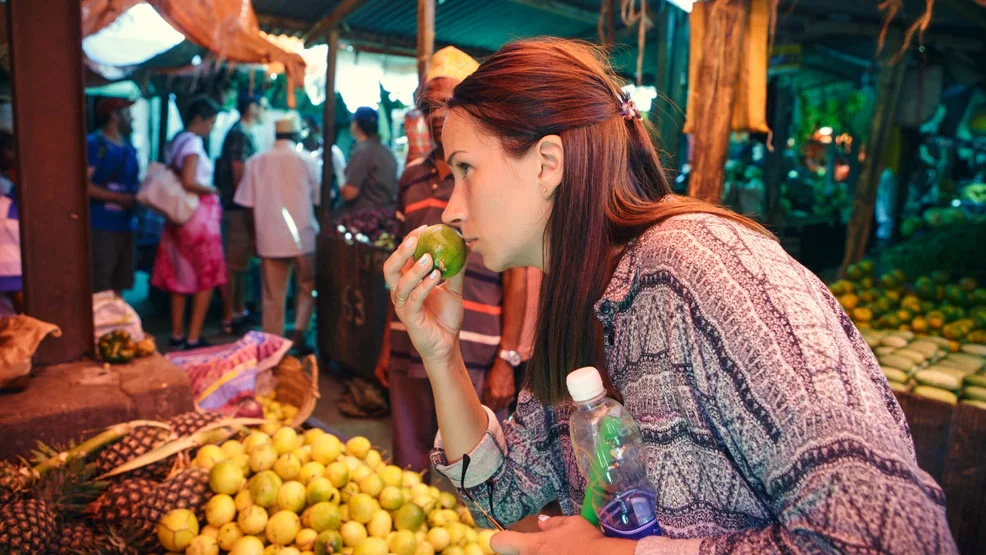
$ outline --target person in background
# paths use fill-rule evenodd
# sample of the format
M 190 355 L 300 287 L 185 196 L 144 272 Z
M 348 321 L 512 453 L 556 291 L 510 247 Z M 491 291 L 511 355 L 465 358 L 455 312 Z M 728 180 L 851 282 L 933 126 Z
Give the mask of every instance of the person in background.
M 293 267 L 297 287 L 293 339 L 298 354 L 311 352 L 304 337 L 314 309 L 315 268 L 315 243 L 319 228 L 314 208 L 320 202 L 320 179 L 316 162 L 309 156 L 295 148 L 299 139 L 300 127 L 297 118 L 289 116 L 276 122 L 276 141 L 271 151 L 251 157 L 245 165 L 243 180 L 233 200 L 239 205 L 252 209 L 256 232 L 257 251 L 261 261 L 263 331 L 281 336 L 284 332 L 284 307 L 290 273 Z
M 14 135 L 9 130 L 0 130 L 0 183 L 3 187 L 0 191 L 0 293 L 9 299 L 11 306 L 16 313 L 23 313 L 22 269 L 18 207 L 14 188 L 16 155 L 16 147 Z
M 350 124 L 350 130 L 356 142 L 345 170 L 345 179 L 340 188 L 343 213 L 349 213 L 366 209 L 389 207 L 394 206 L 397 194 L 397 160 L 393 153 L 387 146 L 382 144 L 378 131 L 378 113 L 371 107 L 360 107 L 355 111 Z
M 139 165 L 135 148 L 129 143 L 132 132 L 132 118 L 130 111 L 133 101 L 117 98 L 103 98 L 95 103 L 95 117 L 98 130 L 87 137 L 88 189 L 90 200 L 92 288 L 94 292 L 112 290 L 118 294 L 134 285 L 135 253 L 134 232 L 136 224 L 135 196 L 139 186 Z
M 471 253 L 465 271 L 463 296 L 464 318 L 460 342 L 464 362 L 476 393 L 504 420 L 516 394 L 515 369 L 521 365 L 521 331 L 525 316 L 527 275 L 525 268 L 511 269 L 501 274 L 486 268 L 480 255 Z M 440 107 L 451 94 L 454 86 L 479 65 L 471 57 L 449 46 L 434 55 L 424 90 L 419 96 L 418 105 L 427 117 L 431 135 L 437 140 L 429 156 L 410 162 L 399 182 L 398 216 L 404 236 L 420 226 L 441 223 L 442 213 L 452 193 L 454 182 L 440 141 L 445 113 Z M 421 358 L 401 323 L 391 318 L 392 308 L 385 327 L 382 350 L 376 371 L 377 378 L 390 389 L 394 446 L 394 465 L 419 471 L 430 469 L 429 455 L 438 426 L 430 383 Z
M 250 133 L 252 127 L 263 122 L 267 101 L 261 94 L 240 94 L 236 107 L 241 117 L 227 132 L 215 170 L 215 185 L 219 192 L 223 210 L 223 234 L 227 272 L 227 284 L 222 288 L 223 298 L 223 332 L 229 335 L 242 328 L 249 315 L 245 307 L 246 277 L 254 248 L 249 219 L 249 212 L 234 203 L 233 198 L 244 174 L 244 162 L 256 152 Z
M 214 167 L 205 149 L 205 141 L 213 130 L 220 107 L 208 97 L 198 97 L 190 101 L 183 112 L 184 130 L 175 136 L 166 147 L 165 162 L 178 173 L 181 183 L 187 191 L 199 195 L 200 203 L 190 220 L 183 225 L 166 222 L 160 241 L 152 274 L 151 285 L 171 293 L 172 347 L 191 349 L 207 345 L 201 334 L 213 290 L 225 284 L 227 279 L 221 232 L 222 209 L 214 180 Z M 184 322 L 187 296 L 192 296 L 192 310 L 186 338 Z

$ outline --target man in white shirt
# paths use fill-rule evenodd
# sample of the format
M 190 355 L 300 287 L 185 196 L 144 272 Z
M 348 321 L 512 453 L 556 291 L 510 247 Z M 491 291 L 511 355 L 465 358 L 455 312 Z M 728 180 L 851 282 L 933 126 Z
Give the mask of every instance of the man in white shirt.
M 263 331 L 280 335 L 284 332 L 284 309 L 290 271 L 293 265 L 297 285 L 295 326 L 293 338 L 299 351 L 303 352 L 308 349 L 304 339 L 314 307 L 315 265 L 316 236 L 319 230 L 314 207 L 320 203 L 320 182 L 316 161 L 297 150 L 300 128 L 297 118 L 289 116 L 276 122 L 276 140 L 272 149 L 247 159 L 243 176 L 234 198 L 236 204 L 253 209 L 255 226 L 257 255 L 261 258 Z

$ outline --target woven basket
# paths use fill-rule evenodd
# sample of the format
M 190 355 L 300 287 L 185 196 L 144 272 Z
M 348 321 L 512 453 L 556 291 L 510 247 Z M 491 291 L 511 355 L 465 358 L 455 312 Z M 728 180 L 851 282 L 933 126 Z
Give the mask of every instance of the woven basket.
M 298 407 L 298 413 L 291 423 L 292 427 L 299 427 L 310 417 L 320 396 L 318 385 L 318 367 L 317 360 L 312 354 L 301 360 L 302 369 L 292 369 L 290 364 L 286 364 L 287 358 L 277 366 L 261 374 L 258 378 L 256 391 L 258 395 L 268 395 L 275 394 L 278 402 L 287 403 Z

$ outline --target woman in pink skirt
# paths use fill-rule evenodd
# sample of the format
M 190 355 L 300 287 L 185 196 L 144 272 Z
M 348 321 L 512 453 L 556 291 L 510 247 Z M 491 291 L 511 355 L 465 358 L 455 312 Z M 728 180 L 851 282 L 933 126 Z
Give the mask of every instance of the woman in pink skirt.
M 191 219 L 183 225 L 166 224 L 159 245 L 150 284 L 171 293 L 172 347 L 194 348 L 206 345 L 201 333 L 213 289 L 226 283 L 226 268 L 222 245 L 221 228 L 222 210 L 216 190 L 212 185 L 214 167 L 207 153 L 204 145 L 215 124 L 220 107 L 210 99 L 203 97 L 191 101 L 183 114 L 185 129 L 171 140 L 165 152 L 165 162 L 178 173 L 186 190 L 199 195 L 200 203 Z M 192 310 L 187 339 L 184 332 L 185 305 L 187 296 L 192 296 Z

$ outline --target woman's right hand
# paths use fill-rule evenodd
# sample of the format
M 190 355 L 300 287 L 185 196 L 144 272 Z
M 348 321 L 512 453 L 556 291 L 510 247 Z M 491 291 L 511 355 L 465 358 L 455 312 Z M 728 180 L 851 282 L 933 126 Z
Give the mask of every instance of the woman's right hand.
M 440 272 L 433 269 L 432 257 L 427 253 L 416 263 L 413 258 L 418 236 L 425 226 L 421 226 L 409 234 L 401 245 L 384 264 L 384 276 L 390 292 L 396 315 L 404 325 L 415 348 L 425 363 L 441 363 L 450 361 L 457 348 L 459 334 L 463 321 L 462 287 L 464 271 L 440 284 Z

